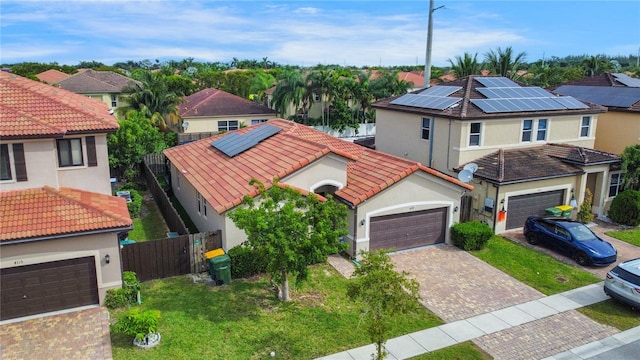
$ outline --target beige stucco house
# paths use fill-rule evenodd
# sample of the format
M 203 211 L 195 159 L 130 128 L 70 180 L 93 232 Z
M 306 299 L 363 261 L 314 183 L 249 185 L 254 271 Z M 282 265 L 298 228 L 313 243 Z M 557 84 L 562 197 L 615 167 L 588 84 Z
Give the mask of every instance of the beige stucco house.
M 275 119 L 268 122 L 168 149 L 164 152 L 171 165 L 171 186 L 176 197 L 201 231 L 221 230 L 223 247 L 229 249 L 242 243 L 247 238 L 228 217 L 228 212 L 239 206 L 245 195 L 256 195 L 255 188 L 248 183 L 255 178 L 268 185 L 277 177 L 281 184 L 300 190 L 303 194 L 314 193 L 321 195 L 332 194 L 335 200 L 348 206 L 348 235 L 345 240 L 350 246 L 350 254 L 355 257 L 360 251 L 384 248 L 396 250 L 449 242 L 449 227 L 459 221 L 460 197 L 474 188 L 470 185 L 413 161 L 386 154 L 338 139 L 309 127 L 281 119 Z
M 207 88 L 184 98 L 181 104 L 178 105 L 179 115 L 182 120 L 182 132 L 187 133 L 212 132 L 218 132 L 233 131 L 245 126 L 255 125 L 276 117 L 276 112 L 267 107 L 254 102 L 218 89 Z
M 118 125 L 104 103 L 55 87 L 3 72 L 0 76 L 0 146 L 1 167 L 0 188 L 0 271 L 2 298 L 0 319 L 5 320 L 65 309 L 102 304 L 108 289 L 121 287 L 122 281 L 118 235 L 132 228 L 125 200 L 111 195 L 106 140 L 106 134 L 117 130 Z
M 617 193 L 617 180 L 620 176 L 619 159 L 616 155 L 593 150 L 599 118 L 607 109 L 595 104 L 583 102 L 569 96 L 557 96 L 541 88 L 525 86 L 503 77 L 471 76 L 401 96 L 383 100 L 372 104 L 377 111 L 375 149 L 419 162 L 473 184 L 475 189 L 467 194 L 462 211 L 464 220 L 475 219 L 488 222 L 497 233 L 520 228 L 528 215 L 545 214 L 546 209 L 560 205 L 569 205 L 573 196 L 579 205 L 584 199 L 585 189 L 589 188 L 594 195 L 593 212 L 600 215 L 606 214 L 610 201 Z M 466 164 L 472 164 L 461 174 Z
M 109 110 L 115 117 L 119 116 L 117 110 L 118 108 L 127 106 L 127 95 L 123 94 L 123 90 L 135 84 L 141 84 L 137 81 L 112 71 L 97 71 L 90 69 L 81 69 L 79 72 L 57 81 L 53 85 L 63 89 L 101 101 L 109 106 Z
M 596 131 L 594 148 L 600 150 L 616 154 L 621 154 L 626 146 L 632 146 L 640 143 L 640 79 L 631 77 L 622 73 L 604 73 L 592 77 L 588 77 L 556 86 L 550 89 L 557 94 L 572 96 L 579 99 L 607 107 L 608 111 L 600 115 Z

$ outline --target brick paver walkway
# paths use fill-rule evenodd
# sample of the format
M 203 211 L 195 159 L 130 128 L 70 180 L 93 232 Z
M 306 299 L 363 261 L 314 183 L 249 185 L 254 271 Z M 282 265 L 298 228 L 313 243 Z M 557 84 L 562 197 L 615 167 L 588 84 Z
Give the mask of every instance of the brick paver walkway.
M 0 359 L 5 360 L 39 359 L 70 360 L 101 360 L 112 359 L 112 353 L 109 326 L 109 314 L 107 309 L 103 307 L 94 308 L 67 313 L 0 325 Z

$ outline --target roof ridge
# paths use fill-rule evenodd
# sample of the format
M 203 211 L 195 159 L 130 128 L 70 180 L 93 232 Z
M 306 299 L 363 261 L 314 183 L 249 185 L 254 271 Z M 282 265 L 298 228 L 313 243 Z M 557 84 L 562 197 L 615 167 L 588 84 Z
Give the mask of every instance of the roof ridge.
M 499 163 L 498 170 L 498 179 L 500 182 L 504 181 L 505 170 L 504 172 L 505 166 L 504 150 L 505 149 L 501 148 L 498 151 L 498 165 Z
M 471 89 L 471 83 L 472 85 L 474 79 L 474 75 L 469 75 L 467 78 L 467 85 L 465 89 L 463 99 L 463 103 L 460 110 L 460 116 L 461 118 L 465 118 L 466 116 L 470 101 Z
M 47 185 L 42 188 L 43 192 L 44 191 L 62 198 L 75 204 L 83 207 L 86 209 L 102 214 L 111 218 L 118 221 L 122 221 L 127 222 L 132 219 L 127 219 L 119 215 L 108 210 L 105 210 L 95 206 L 93 204 L 84 202 L 76 199 L 72 196 L 61 191 L 63 189 L 70 191 L 87 194 L 92 194 L 90 192 L 83 190 L 65 187 L 61 187 L 59 190 Z M 106 197 L 110 195 L 96 193 L 96 194 Z

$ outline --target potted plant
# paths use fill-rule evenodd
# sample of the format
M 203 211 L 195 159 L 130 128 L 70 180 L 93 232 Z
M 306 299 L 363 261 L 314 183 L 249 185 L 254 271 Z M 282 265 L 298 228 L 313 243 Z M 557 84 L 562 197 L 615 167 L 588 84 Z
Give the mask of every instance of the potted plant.
M 135 345 L 142 348 L 150 348 L 156 345 L 160 342 L 161 337 L 157 330 L 159 320 L 160 316 L 160 312 L 156 310 L 142 310 L 136 307 L 129 310 L 122 314 L 113 327 L 114 332 L 124 333 L 123 334 L 135 336 L 133 343 Z

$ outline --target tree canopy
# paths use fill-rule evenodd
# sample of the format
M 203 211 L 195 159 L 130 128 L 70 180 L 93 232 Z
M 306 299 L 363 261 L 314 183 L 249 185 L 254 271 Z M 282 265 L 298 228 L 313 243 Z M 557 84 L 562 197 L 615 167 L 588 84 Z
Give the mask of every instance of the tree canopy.
M 626 147 L 621 155 L 623 175 L 623 188 L 626 190 L 640 190 L 640 144 L 635 144 L 635 145 Z
M 267 270 L 275 283 L 279 284 L 279 298 L 284 301 L 290 300 L 288 279 L 293 276 L 297 286 L 307 279 L 309 273 L 308 266 L 312 264 L 326 261 L 328 255 L 339 252 L 347 247 L 339 239 L 347 234 L 346 225 L 347 210 L 345 205 L 333 201 L 330 195 L 325 201 L 312 193 L 305 196 L 293 188 L 279 184 L 278 180 L 274 179 L 272 186 L 268 189 L 259 181 L 255 179 L 250 182 L 258 191 L 257 199 L 247 196 L 243 199 L 243 205 L 229 213 L 229 217 L 239 229 L 244 230 L 247 236 L 246 245 L 251 247 L 266 258 Z

